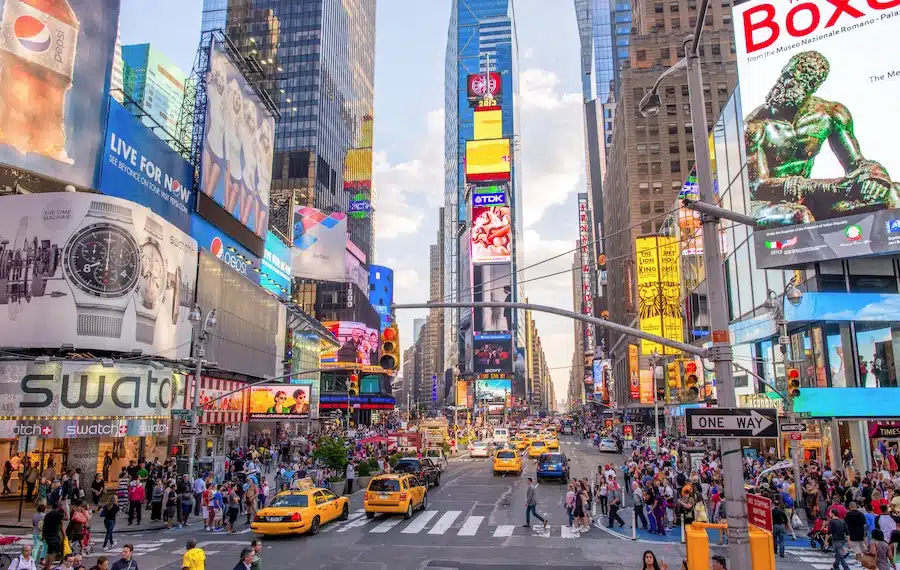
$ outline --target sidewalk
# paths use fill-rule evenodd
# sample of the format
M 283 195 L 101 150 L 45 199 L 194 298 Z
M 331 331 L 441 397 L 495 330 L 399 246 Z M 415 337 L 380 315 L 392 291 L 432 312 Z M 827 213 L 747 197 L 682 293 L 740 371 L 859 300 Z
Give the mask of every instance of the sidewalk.
M 30 536 L 32 527 L 31 520 L 36 511 L 32 503 L 23 503 L 21 521 L 18 521 L 18 502 L 4 501 L 0 505 L 0 532 L 13 530 L 12 534 L 26 534 Z M 129 526 L 127 522 L 127 513 L 120 513 L 118 517 L 115 530 L 116 534 L 158 530 L 166 528 L 164 523 L 149 523 L 150 511 L 142 511 L 142 524 L 133 524 Z M 90 526 L 92 535 L 102 537 L 105 533 L 103 518 L 97 512 L 92 517 Z M 200 517 L 191 517 L 196 521 Z

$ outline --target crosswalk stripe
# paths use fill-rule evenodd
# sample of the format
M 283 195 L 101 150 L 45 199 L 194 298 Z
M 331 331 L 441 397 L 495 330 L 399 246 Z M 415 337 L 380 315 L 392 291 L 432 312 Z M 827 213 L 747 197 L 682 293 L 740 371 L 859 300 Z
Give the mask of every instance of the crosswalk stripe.
M 513 536 L 512 535 L 515 529 L 515 525 L 499 525 L 493 534 L 493 537 L 501 538 Z
M 385 533 L 401 522 L 402 519 L 394 517 L 386 520 L 369 531 L 371 533 Z
M 452 525 L 456 519 L 461 513 L 461 511 L 447 511 L 429 531 L 428 534 L 444 534 Z
M 579 534 L 571 527 L 566 526 L 562 526 L 561 536 L 564 538 L 575 539 L 579 537 Z
M 360 518 L 356 520 L 346 524 L 337 530 L 337 532 L 345 532 L 353 528 L 358 528 L 364 526 L 370 522 L 371 522 L 375 519 L 364 518 Z
M 476 534 L 479 527 L 484 519 L 484 516 L 469 516 L 466 520 L 458 533 L 458 536 L 473 536 Z
M 817 570 L 827 570 L 834 567 L 832 564 L 810 564 Z
M 419 532 L 425 528 L 425 527 L 432 518 L 437 515 L 437 511 L 423 511 L 418 514 L 413 521 L 402 530 L 401 533 L 410 534 L 414 534 Z

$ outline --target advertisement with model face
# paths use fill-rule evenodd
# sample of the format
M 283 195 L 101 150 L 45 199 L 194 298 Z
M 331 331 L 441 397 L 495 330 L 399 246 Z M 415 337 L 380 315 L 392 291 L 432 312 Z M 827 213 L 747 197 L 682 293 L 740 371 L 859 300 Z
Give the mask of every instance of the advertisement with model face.
M 0 162 L 86 187 L 95 188 L 107 109 L 107 77 L 111 67 L 118 27 L 119 0 L 69 0 L 65 2 L 26 2 L 19 0 L 5 0 L 0 17 Z
M 250 419 L 304 419 L 309 416 L 310 406 L 310 385 L 295 385 L 275 384 L 269 385 L 254 386 L 250 388 L 250 404 L 249 411 Z
M 5 197 L 0 212 L 0 275 L 9 276 L 0 304 L 6 306 L 5 326 L 0 326 L 0 345 L 28 348 L 59 347 L 67 343 L 77 348 L 116 351 L 142 350 L 145 354 L 161 352 L 173 359 L 189 357 L 192 326 L 186 317 L 194 300 L 197 269 L 197 242 L 148 208 L 117 198 L 87 193 L 49 193 Z
M 486 373 L 512 373 L 513 369 L 512 350 L 512 339 L 510 333 L 476 333 L 474 335 L 474 370 L 475 374 Z
M 510 207 L 506 206 L 498 207 L 472 205 L 472 262 L 476 264 L 485 263 L 509 263 L 511 258 L 512 236 Z
M 474 302 L 512 302 L 512 278 L 510 265 L 475 265 L 473 269 L 474 281 L 473 286 Z M 513 323 L 513 310 L 509 308 L 490 307 L 474 309 L 474 331 L 511 331 Z
M 230 59 L 221 43 L 214 40 L 210 44 L 209 71 L 206 77 L 207 99 L 201 172 L 201 191 L 222 207 L 263 240 L 268 229 L 269 197 L 272 175 L 275 120 L 244 76 Z
M 344 363 L 366 365 L 377 365 L 379 360 L 378 355 L 380 347 L 379 331 L 362 323 L 346 321 L 327 321 L 322 323 L 337 338 L 341 345 L 337 350 L 322 350 L 320 358 L 321 363 Z
M 512 379 L 494 379 L 490 380 L 476 380 L 476 398 L 480 404 L 485 402 L 499 404 L 503 404 L 508 396 L 512 393 Z
M 292 276 L 302 278 L 341 282 L 346 279 L 347 269 L 346 249 L 348 241 L 347 216 L 344 212 L 329 212 L 306 206 L 299 206 L 294 213 L 294 232 L 292 256 Z
M 733 8 L 752 215 L 765 227 L 755 235 L 757 266 L 765 268 L 900 251 L 900 153 L 896 152 L 894 135 L 900 128 L 900 113 L 896 112 L 896 61 L 900 52 L 896 40 L 900 25 L 892 3 L 872 2 L 835 3 L 823 0 L 795 4 L 787 0 L 751 0 Z
M 190 233 L 191 213 L 194 209 L 192 185 L 193 181 L 193 167 L 129 111 L 118 102 L 110 100 L 106 138 L 99 189 L 105 194 L 133 201 L 149 208 L 186 233 Z

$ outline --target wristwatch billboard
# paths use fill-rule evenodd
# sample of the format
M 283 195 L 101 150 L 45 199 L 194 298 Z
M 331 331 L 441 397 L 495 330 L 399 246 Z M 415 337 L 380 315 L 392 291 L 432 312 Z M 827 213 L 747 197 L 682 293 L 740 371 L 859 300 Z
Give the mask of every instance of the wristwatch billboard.
M 148 214 L 145 225 L 145 237 L 143 242 L 140 246 L 140 258 L 141 262 L 138 283 L 135 293 L 135 303 L 136 321 L 135 338 L 138 343 L 153 344 L 157 320 L 160 308 L 163 304 L 168 282 L 167 263 L 162 251 L 163 235 L 163 225 Z
M 63 266 L 66 277 L 72 287 L 77 313 L 77 335 L 82 336 L 121 338 L 124 313 L 138 284 L 141 266 L 141 251 L 134 237 L 132 209 L 115 203 L 93 200 L 84 219 L 65 245 L 63 256 Z

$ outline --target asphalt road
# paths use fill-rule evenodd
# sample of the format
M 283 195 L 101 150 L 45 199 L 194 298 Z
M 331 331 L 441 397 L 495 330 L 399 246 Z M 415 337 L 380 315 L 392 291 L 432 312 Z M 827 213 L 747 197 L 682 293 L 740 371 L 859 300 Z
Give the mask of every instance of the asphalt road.
M 400 569 L 519 570 L 551 566 L 565 569 L 602 568 L 611 570 L 640 568 L 642 551 L 651 549 L 668 562 L 670 570 L 678 570 L 685 550 L 679 543 L 655 544 L 628 540 L 597 527 L 580 536 L 568 530 L 564 506 L 565 484 L 543 482 L 537 487 L 538 511 L 549 516 L 546 529 L 533 520 L 531 528 L 524 528 L 526 477 L 534 474 L 534 463 L 527 459 L 523 476 L 493 476 L 490 459 L 453 458 L 443 475 L 440 486 L 429 490 L 429 508 L 407 521 L 397 517 L 366 519 L 362 512 L 362 491 L 352 495 L 349 521 L 326 524 L 316 537 L 296 536 L 265 540 L 262 565 L 266 570 L 283 568 L 377 570 Z M 152 533 L 123 534 L 118 537 L 119 547 L 126 542 L 134 543 L 140 570 L 179 569 L 185 541 L 192 536 L 207 553 L 208 570 L 230 570 L 237 563 L 240 550 L 254 538 L 247 527 L 240 526 L 236 535 L 203 532 L 192 525 L 186 528 Z M 571 476 L 590 479 L 599 464 L 624 462 L 622 455 L 601 453 L 581 440 L 565 436 L 559 449 L 571 459 Z M 825 570 L 800 558 L 802 553 L 790 554 L 787 559 L 777 559 L 777 567 L 792 570 Z M 117 560 L 118 548 L 106 554 Z

